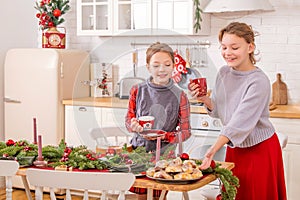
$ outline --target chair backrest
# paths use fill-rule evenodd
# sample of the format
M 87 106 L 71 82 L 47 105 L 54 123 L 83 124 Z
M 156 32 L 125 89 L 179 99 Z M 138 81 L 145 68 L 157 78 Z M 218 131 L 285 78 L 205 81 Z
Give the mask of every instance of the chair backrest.
M 276 132 L 280 145 L 283 150 L 286 146 L 288 141 L 288 136 L 279 132 Z
M 6 200 L 12 200 L 12 178 L 16 173 L 19 168 L 19 164 L 17 161 L 9 160 L 0 160 L 0 176 L 5 177 L 6 189 Z
M 88 200 L 88 192 L 91 190 L 95 191 L 96 190 L 101 192 L 101 200 L 107 200 L 107 195 L 109 191 L 118 191 L 119 193 L 118 200 L 125 200 L 125 193 L 133 184 L 135 180 L 134 174 L 130 173 L 117 173 L 95 172 L 87 172 L 61 171 L 41 169 L 29 168 L 26 173 L 29 183 L 33 186 L 35 186 L 35 194 L 36 200 L 43 200 L 43 188 L 48 187 L 50 191 L 50 196 L 51 200 L 55 200 L 55 189 L 66 189 L 66 200 L 71 200 L 71 189 L 78 190 L 84 190 L 84 200 Z
M 96 141 L 97 145 L 105 145 L 109 146 L 114 145 L 119 145 L 123 143 L 129 143 L 129 141 L 131 137 L 131 135 L 123 130 L 122 128 L 118 127 L 103 127 L 99 128 L 94 128 L 90 129 L 90 136 Z

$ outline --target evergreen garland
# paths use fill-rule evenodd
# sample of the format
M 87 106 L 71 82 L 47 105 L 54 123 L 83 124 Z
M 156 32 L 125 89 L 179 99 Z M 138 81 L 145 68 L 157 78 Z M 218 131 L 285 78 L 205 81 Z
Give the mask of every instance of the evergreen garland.
M 194 15 L 195 21 L 194 27 L 196 34 L 200 29 L 201 31 L 201 27 L 202 17 L 201 18 L 202 9 L 200 7 L 200 0 L 194 0 L 194 7 L 195 11 Z
M 208 168 L 202 171 L 203 174 L 208 174 L 212 173 L 219 179 L 222 184 L 221 192 L 222 200 L 234 200 L 236 196 L 237 192 L 237 188 L 239 187 L 239 178 L 234 175 L 233 175 L 232 171 L 224 168 L 220 167 L 221 165 L 220 163 L 216 163 L 213 167 L 211 166 Z M 195 160 L 197 164 L 201 164 L 203 162 L 200 160 Z M 212 161 L 213 163 L 215 162 L 213 161 Z

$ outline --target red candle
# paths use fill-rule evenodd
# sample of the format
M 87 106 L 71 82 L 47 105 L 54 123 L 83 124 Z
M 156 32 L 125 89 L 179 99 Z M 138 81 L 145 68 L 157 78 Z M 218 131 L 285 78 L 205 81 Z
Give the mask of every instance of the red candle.
M 156 152 L 156 161 L 157 163 L 160 159 L 160 155 L 161 145 L 161 138 L 159 137 L 157 137 Z
M 33 122 L 34 134 L 34 138 L 32 139 L 34 139 L 33 143 L 36 144 L 37 144 L 37 131 L 36 122 L 36 118 L 33 118 Z
M 42 136 L 40 135 L 38 135 L 38 160 L 41 161 L 43 160 L 42 153 Z

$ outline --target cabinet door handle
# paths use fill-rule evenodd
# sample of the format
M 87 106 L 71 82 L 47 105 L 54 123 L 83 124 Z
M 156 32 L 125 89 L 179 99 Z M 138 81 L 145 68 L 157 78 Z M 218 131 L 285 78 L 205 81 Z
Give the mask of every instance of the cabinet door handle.
M 87 110 L 86 107 L 79 107 L 79 109 L 77 110 L 84 112 L 88 111 Z

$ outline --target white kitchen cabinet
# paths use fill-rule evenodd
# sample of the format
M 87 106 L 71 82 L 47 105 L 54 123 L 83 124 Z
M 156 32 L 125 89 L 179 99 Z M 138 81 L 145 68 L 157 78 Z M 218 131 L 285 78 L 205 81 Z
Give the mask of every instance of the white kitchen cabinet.
M 110 0 L 77 0 L 77 34 L 80 35 L 111 35 L 112 33 L 112 17 L 113 19 L 112 6 L 113 2 Z
M 299 134 L 300 126 L 300 119 L 277 118 L 270 118 L 277 132 L 279 132 L 288 136 L 288 142 L 286 148 L 283 149 L 283 155 L 285 170 L 285 175 L 287 190 L 288 200 L 295 200 L 299 199 L 300 192 L 299 188 L 300 182 L 300 159 L 299 161 L 300 155 L 300 132 Z
M 91 128 L 100 127 L 101 125 L 101 108 L 96 107 L 82 106 L 67 106 L 66 104 L 65 109 L 65 141 L 68 145 L 73 146 L 78 146 L 84 144 L 90 148 L 95 150 L 96 142 L 90 137 L 89 132 Z
M 101 108 L 102 119 L 101 122 L 102 127 L 106 127 L 111 126 L 116 127 L 114 126 L 120 127 L 124 127 L 125 129 L 125 118 L 127 111 L 127 109 L 123 108 L 103 108 L 105 107 Z
M 300 155 L 300 144 L 288 144 L 283 153 L 285 168 L 285 174 L 288 198 L 290 200 L 295 200 L 299 199 L 300 191 L 299 192 L 300 176 L 300 171 L 299 173 L 300 165 L 300 159 L 299 161 Z
M 89 133 L 91 128 L 112 127 L 121 127 L 126 133 L 125 124 L 125 115 L 128 109 L 118 108 L 110 108 L 87 106 L 75 106 L 65 105 L 65 140 L 68 145 L 74 146 L 78 146 L 83 144 L 94 151 L 96 147 L 96 141 L 91 137 Z
M 201 15 L 203 20 L 201 24 L 201 29 L 196 34 L 193 27 L 194 25 L 194 4 L 193 0 L 77 0 L 77 35 L 98 35 L 103 36 L 116 35 L 124 33 L 128 35 L 175 35 L 180 34 L 191 35 L 195 34 L 200 35 L 210 35 L 210 15 L 202 13 Z
M 201 35 L 210 35 L 210 15 L 202 13 L 201 16 L 202 17 L 201 30 L 196 33 L 193 27 L 195 22 L 194 17 L 194 4 L 193 0 L 152 0 L 153 4 L 152 19 L 152 23 L 153 25 L 152 29 L 160 34 L 170 34 L 170 32 L 162 32 L 156 30 L 166 29 L 175 33 L 179 34 L 192 35 L 196 34 Z
M 149 1 L 143 0 L 133 0 L 135 1 L 127 0 L 77 0 L 77 35 L 95 35 L 106 36 L 115 35 L 132 30 L 139 28 L 150 27 L 149 15 L 150 11 L 147 11 L 151 8 Z M 134 25 L 134 20 L 138 13 L 139 15 L 139 23 Z M 135 10 L 135 14 L 131 12 Z M 149 23 L 146 22 L 149 21 Z

